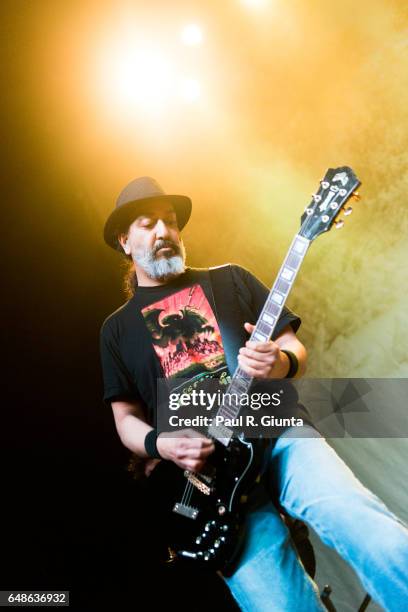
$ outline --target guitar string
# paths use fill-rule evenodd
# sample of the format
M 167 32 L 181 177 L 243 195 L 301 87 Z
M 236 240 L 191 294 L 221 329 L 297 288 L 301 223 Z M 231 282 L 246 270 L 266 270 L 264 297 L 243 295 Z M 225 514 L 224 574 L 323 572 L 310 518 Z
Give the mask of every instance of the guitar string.
M 190 503 L 193 493 L 195 487 L 194 486 L 191 482 L 190 485 L 191 483 L 191 488 L 189 492 L 188 503 L 189 505 Z M 193 474 L 194 476 L 194 473 Z
M 193 491 L 194 486 L 190 483 L 189 483 L 187 496 L 186 501 L 186 506 L 189 506 L 190 504 L 191 499 Z
M 189 501 L 190 498 L 191 500 L 191 495 L 190 490 L 193 486 L 191 482 L 189 481 L 188 481 L 185 487 L 183 495 L 181 502 L 183 505 L 187 505 Z M 190 496 L 189 494 L 190 492 Z
M 192 495 L 194 491 L 194 485 L 189 481 L 188 481 L 185 487 L 184 493 L 182 497 L 181 503 L 184 505 L 189 505 Z
M 190 485 L 188 493 L 187 501 L 187 505 L 189 505 L 191 500 L 192 495 L 193 493 L 194 485 L 189 481 L 188 485 L 189 484 Z
M 185 486 L 183 494 L 181 500 L 181 504 L 183 504 L 184 505 L 186 500 L 188 485 L 189 483 L 187 482 Z
M 186 503 L 187 496 L 189 483 L 188 482 L 185 486 L 183 495 L 181 501 L 181 502 L 184 506 Z

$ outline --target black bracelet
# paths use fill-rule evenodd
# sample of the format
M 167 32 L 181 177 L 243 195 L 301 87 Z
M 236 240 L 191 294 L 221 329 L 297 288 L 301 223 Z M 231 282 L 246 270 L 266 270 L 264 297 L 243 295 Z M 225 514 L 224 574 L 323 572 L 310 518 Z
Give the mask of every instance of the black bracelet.
M 144 441 L 144 446 L 147 454 L 149 458 L 155 458 L 160 459 L 161 457 L 157 449 L 157 438 L 158 434 L 156 429 L 151 429 L 147 434 Z
M 283 349 L 280 350 L 288 356 L 290 367 L 289 365 L 289 370 L 285 378 L 293 378 L 296 374 L 298 372 L 299 366 L 298 360 L 296 355 L 291 351 Z

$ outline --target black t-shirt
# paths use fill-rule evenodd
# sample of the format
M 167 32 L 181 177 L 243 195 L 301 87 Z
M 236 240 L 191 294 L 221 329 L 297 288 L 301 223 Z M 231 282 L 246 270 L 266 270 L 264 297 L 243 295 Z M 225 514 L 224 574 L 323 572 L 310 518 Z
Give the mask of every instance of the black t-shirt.
M 165 285 L 149 287 L 138 287 L 133 297 L 105 320 L 101 329 L 101 355 L 104 383 L 104 401 L 108 404 L 116 400 L 141 400 L 146 412 L 147 421 L 154 426 L 157 401 L 157 379 L 165 377 L 174 378 L 179 375 L 200 376 L 204 367 L 202 361 L 215 372 L 220 372 L 227 367 L 223 358 L 222 341 L 216 319 L 217 313 L 207 269 L 187 268 L 185 273 Z M 231 272 L 240 307 L 246 320 L 255 324 L 269 293 L 268 288 L 247 270 L 237 265 L 231 265 Z M 295 332 L 300 324 L 300 318 L 285 307 L 276 326 L 273 338 L 277 337 L 289 323 Z M 173 330 L 184 324 L 183 339 L 179 339 Z M 186 341 L 186 324 L 190 328 L 192 338 L 199 336 L 199 340 Z M 198 329 L 200 333 L 193 334 Z

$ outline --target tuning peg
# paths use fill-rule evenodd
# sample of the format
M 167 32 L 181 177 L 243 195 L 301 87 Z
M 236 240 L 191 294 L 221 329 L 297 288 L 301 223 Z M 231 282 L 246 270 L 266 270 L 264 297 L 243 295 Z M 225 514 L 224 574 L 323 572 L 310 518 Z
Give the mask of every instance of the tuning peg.
M 337 229 L 341 229 L 344 225 L 344 221 L 341 219 L 335 223 L 336 230 Z
M 350 206 L 344 209 L 344 215 L 347 216 L 351 214 L 352 214 L 353 210 L 354 209 Z
M 357 201 L 361 199 L 361 195 L 360 197 L 359 192 L 356 191 L 352 193 L 352 197 L 357 200 Z

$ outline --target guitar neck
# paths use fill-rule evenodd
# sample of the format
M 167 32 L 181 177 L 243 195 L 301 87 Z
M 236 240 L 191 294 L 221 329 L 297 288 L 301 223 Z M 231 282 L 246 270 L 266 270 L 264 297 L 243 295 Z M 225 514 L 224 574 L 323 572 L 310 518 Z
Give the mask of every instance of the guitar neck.
M 260 315 L 250 339 L 260 342 L 268 341 L 272 336 L 285 303 L 310 244 L 316 237 L 328 231 L 335 222 L 338 228 L 343 226 L 345 222 L 337 217 L 342 209 L 346 217 L 352 212 L 352 207 L 344 208 L 345 203 L 352 197 L 360 198 L 355 190 L 361 183 L 349 166 L 328 169 L 311 201 L 304 211 L 301 217 L 301 230 L 294 238 Z M 238 366 L 224 395 L 223 402 L 216 415 L 228 420 L 237 418 L 241 408 L 239 397 L 249 391 L 254 378 L 247 374 Z M 222 424 L 208 427 L 208 434 L 227 446 L 232 435 L 232 430 Z
M 261 342 L 265 342 L 271 339 L 288 296 L 307 251 L 311 241 L 296 233 L 266 301 L 257 322 L 254 330 L 251 335 L 250 340 Z M 239 396 L 248 392 L 253 381 L 252 377 L 245 372 L 238 366 L 233 375 L 231 381 L 226 390 L 226 394 Z M 241 407 L 239 402 L 229 401 L 227 405 L 222 404 L 216 415 L 228 419 L 237 418 Z

